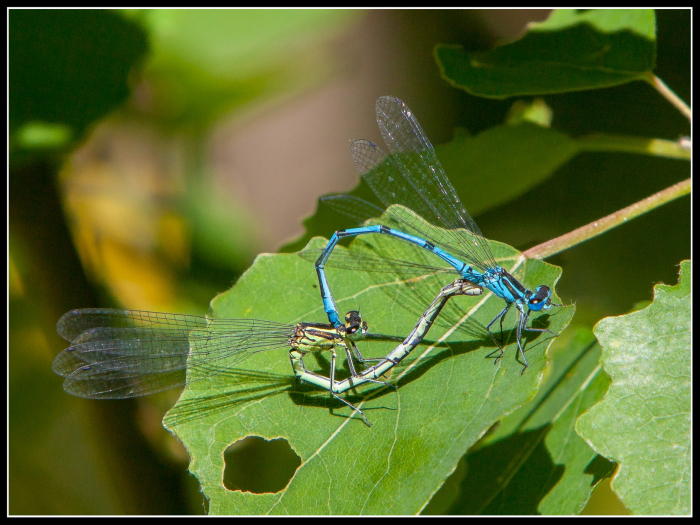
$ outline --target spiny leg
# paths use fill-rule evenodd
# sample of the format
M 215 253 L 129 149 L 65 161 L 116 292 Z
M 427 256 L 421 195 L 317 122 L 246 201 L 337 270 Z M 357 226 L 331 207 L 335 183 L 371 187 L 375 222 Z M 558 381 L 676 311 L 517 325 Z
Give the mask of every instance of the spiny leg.
M 523 375 L 525 371 L 529 366 L 529 365 L 525 357 L 524 351 L 521 344 L 521 332 L 522 327 L 526 325 L 530 312 L 525 313 L 521 306 L 518 309 L 518 314 L 519 314 L 516 333 L 519 351 L 524 363 L 524 367 L 520 374 Z
M 505 313 L 501 316 L 499 326 L 500 324 L 500 342 L 501 346 L 503 346 L 505 342 L 504 333 L 503 323 L 505 318 L 507 314 L 507 310 L 506 313 Z M 507 307 L 509 311 L 509 304 L 507 304 Z
M 528 328 L 528 327 L 524 325 L 523 327 L 523 331 L 542 332 L 546 332 L 550 333 L 556 337 L 557 335 L 556 333 L 548 329 L 540 329 L 532 327 Z M 565 306 L 562 304 L 550 303 L 550 307 L 560 307 Z
M 355 369 L 353 361 L 353 357 L 345 341 L 341 343 L 338 343 L 343 346 L 345 351 L 349 369 L 352 377 L 359 377 Z M 355 346 L 353 342 L 349 340 L 345 340 L 348 342 L 354 347 Z
M 382 362 L 386 360 L 386 358 L 363 358 L 361 355 L 359 350 L 355 344 L 353 340 L 348 340 L 354 351 L 362 364 L 366 361 L 380 361 Z M 354 366 L 352 364 L 352 356 L 346 344 L 345 346 L 348 360 L 351 373 L 353 377 L 360 377 L 355 372 Z M 394 386 L 386 382 L 365 377 L 365 380 L 371 382 L 385 386 L 390 386 L 395 388 Z
M 352 409 L 359 414 L 367 425 L 371 427 L 372 425 L 365 416 L 363 412 L 359 409 L 347 401 L 336 394 L 333 390 L 336 383 L 335 380 L 335 373 L 336 353 L 334 348 L 331 348 L 331 358 L 330 381 L 330 389 L 329 391 L 331 395 Z
M 486 356 L 487 358 L 500 351 L 499 355 L 495 358 L 494 365 L 500 360 L 504 353 L 504 349 L 499 343 L 494 336 L 490 330 L 491 326 L 498 320 L 500 319 L 501 333 L 501 338 L 503 335 L 503 328 L 502 324 L 505 316 L 513 303 L 508 303 L 504 309 L 487 325 L 486 329 L 491 338 L 498 348 Z
M 522 357 L 525 362 L 525 366 L 521 372 L 521 376 L 524 373 L 525 369 L 529 366 L 525 358 L 523 350 L 520 343 L 520 337 L 521 331 L 527 331 L 541 333 L 546 332 L 550 333 L 555 336 L 557 335 L 552 331 L 548 329 L 541 329 L 530 327 L 531 328 L 526 327 L 530 312 L 528 310 L 527 314 L 523 314 L 523 319 L 521 324 L 519 321 L 518 328 L 518 343 Z
M 369 362 L 380 362 L 385 360 L 385 358 L 384 357 L 378 358 L 365 358 L 361 353 L 359 349 L 352 340 L 350 342 L 354 352 L 357 357 L 357 360 L 362 363 Z

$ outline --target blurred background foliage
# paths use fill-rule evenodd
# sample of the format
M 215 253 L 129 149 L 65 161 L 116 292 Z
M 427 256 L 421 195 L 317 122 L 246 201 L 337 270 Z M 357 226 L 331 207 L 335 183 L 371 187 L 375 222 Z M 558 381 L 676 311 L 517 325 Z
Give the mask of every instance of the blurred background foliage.
M 545 19 L 548 11 L 142 10 L 10 10 L 9 15 L 9 368 L 9 512 L 13 514 L 181 514 L 204 512 L 196 481 L 186 473 L 187 453 L 161 426 L 162 415 L 179 391 L 133 401 L 95 403 L 65 395 L 50 362 L 66 344 L 55 334 L 55 320 L 71 308 L 107 306 L 204 314 L 212 297 L 230 287 L 260 251 L 275 251 L 303 233 L 302 219 L 313 213 L 319 195 L 350 190 L 359 181 L 348 155 L 348 140 L 365 137 L 379 142 L 372 104 L 379 95 L 396 95 L 410 104 L 434 145 L 448 141 L 459 126 L 473 135 L 504 122 L 515 100 L 481 99 L 453 88 L 441 79 L 432 52 L 437 43 L 459 44 L 473 52 L 516 38 L 528 21 Z M 687 177 L 685 162 L 618 153 L 588 153 L 575 157 L 548 180 L 510 202 L 486 209 L 475 218 L 487 236 L 524 250 L 615 211 Z M 625 313 L 639 301 L 650 300 L 654 282 L 677 283 L 677 263 L 690 256 L 690 200 L 682 199 L 548 260 L 565 268 L 556 292 L 566 301 L 577 301 L 576 326 L 589 328 L 603 316 Z M 675 140 L 689 131 L 689 123 L 657 93 L 640 81 L 613 88 L 545 96 L 554 128 L 572 136 L 600 132 Z M 657 75 L 684 100 L 690 100 L 690 12 L 657 10 Z M 605 498 L 592 512 L 624 511 Z

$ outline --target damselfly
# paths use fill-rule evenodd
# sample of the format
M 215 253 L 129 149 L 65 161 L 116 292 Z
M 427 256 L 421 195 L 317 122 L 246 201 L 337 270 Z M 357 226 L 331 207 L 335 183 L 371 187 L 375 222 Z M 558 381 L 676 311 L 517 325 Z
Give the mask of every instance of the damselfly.
M 479 295 L 482 289 L 468 282 L 459 281 L 443 289 L 421 318 L 412 332 L 397 348 L 384 358 L 364 358 L 353 341 L 369 335 L 367 325 L 356 310 L 347 313 L 344 325 L 338 327 L 328 324 L 303 322 L 295 325 L 252 319 L 220 319 L 178 314 L 114 309 L 78 309 L 64 314 L 57 323 L 57 332 L 72 345 L 57 355 L 52 364 L 53 371 L 64 378 L 64 390 L 69 394 L 92 399 L 122 399 L 146 395 L 192 383 L 192 377 L 203 379 L 235 367 L 254 354 L 289 346 L 289 355 L 294 375 L 301 380 L 329 391 L 331 395 L 355 411 L 371 426 L 363 412 L 338 395 L 365 383 L 387 384 L 378 378 L 398 363 L 422 340 L 445 302 L 454 295 Z M 326 350 L 331 354 L 330 378 L 307 370 L 303 358 L 306 354 Z M 344 348 L 351 375 L 348 379 L 336 380 L 336 347 Z M 353 364 L 353 358 L 363 364 L 373 360 L 379 363 L 358 374 Z
M 533 291 L 528 289 L 496 262 L 485 238 L 462 204 L 439 161 L 430 142 L 410 109 L 398 98 L 383 96 L 376 101 L 377 122 L 390 153 L 385 155 L 373 141 L 357 140 L 351 144 L 352 160 L 364 179 L 387 209 L 384 216 L 399 224 L 402 231 L 381 224 L 336 231 L 320 255 L 315 251 L 300 252 L 301 257 L 315 261 L 325 310 L 332 325 L 341 325 L 325 272 L 325 266 L 381 271 L 381 265 L 402 264 L 425 271 L 426 267 L 404 261 L 378 262 L 376 258 L 366 256 L 343 260 L 329 257 L 340 239 L 372 233 L 384 234 L 399 238 L 431 252 L 451 266 L 450 270 L 458 272 L 462 278 L 488 289 L 506 302 L 506 307 L 485 327 L 500 351 L 496 363 L 503 354 L 503 320 L 513 303 L 519 312 L 516 330 L 517 344 L 524 364 L 523 373 L 528 365 L 521 342 L 522 331 L 545 332 L 554 333 L 549 330 L 527 327 L 530 313 L 549 309 L 553 306 L 562 306 L 551 302 L 552 291 L 547 285 L 540 285 Z M 340 210 L 366 219 L 367 210 L 382 211 L 371 204 L 354 197 L 341 195 L 327 198 L 323 201 Z M 501 341 L 497 341 L 490 329 L 500 319 Z M 366 211 L 354 212 L 358 207 Z

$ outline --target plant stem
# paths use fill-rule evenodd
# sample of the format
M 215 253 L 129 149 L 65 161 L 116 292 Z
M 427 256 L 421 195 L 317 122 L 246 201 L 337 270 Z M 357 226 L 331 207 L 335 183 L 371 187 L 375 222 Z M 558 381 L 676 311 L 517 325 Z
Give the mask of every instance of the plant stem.
M 664 204 L 687 194 L 691 192 L 691 179 L 687 179 L 625 208 L 594 222 L 579 228 L 571 232 L 531 248 L 522 254 L 527 258 L 544 259 L 590 239 Z
M 664 82 L 651 72 L 648 72 L 648 74 L 644 76 L 644 80 L 650 84 L 685 116 L 690 120 L 691 118 L 691 108 L 671 90 Z
M 606 151 L 642 154 L 686 160 L 690 160 L 691 156 L 690 149 L 685 146 L 681 141 L 675 141 L 616 135 L 600 134 L 592 134 L 583 137 L 579 137 L 577 141 L 581 151 Z

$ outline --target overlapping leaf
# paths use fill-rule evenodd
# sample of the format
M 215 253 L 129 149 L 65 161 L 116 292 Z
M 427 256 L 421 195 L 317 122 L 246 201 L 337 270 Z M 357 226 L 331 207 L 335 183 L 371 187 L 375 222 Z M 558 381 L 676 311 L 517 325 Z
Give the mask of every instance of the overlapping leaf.
M 620 467 L 611 485 L 631 512 L 638 514 L 686 514 L 690 513 L 691 443 L 691 262 L 685 260 L 681 265 L 679 284 L 675 286 L 656 285 L 654 302 L 643 310 L 615 318 L 602 319 L 593 331 L 603 347 L 602 366 L 613 381 L 605 399 L 580 418 L 576 430 L 600 454 L 619 463 Z
M 495 98 L 565 92 L 614 86 L 640 79 L 654 69 L 656 56 L 655 16 L 653 10 L 554 10 L 547 21 L 529 24 L 527 33 L 519 40 L 485 52 L 468 53 L 460 46 L 442 44 L 435 47 L 435 55 L 443 77 L 454 86 L 479 96 Z
M 599 361 L 601 349 L 589 331 L 581 330 L 568 345 L 559 347 L 553 356 L 544 381 L 537 395 L 525 405 L 502 420 L 496 429 L 485 437 L 465 456 L 466 474 L 460 482 L 460 491 L 453 504 L 447 511 L 454 514 L 525 514 L 568 515 L 580 513 L 598 482 L 609 476 L 614 464 L 599 456 L 574 431 L 574 424 L 579 415 L 604 396 L 609 382 L 607 376 L 601 372 Z

